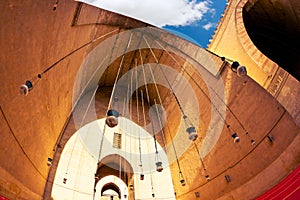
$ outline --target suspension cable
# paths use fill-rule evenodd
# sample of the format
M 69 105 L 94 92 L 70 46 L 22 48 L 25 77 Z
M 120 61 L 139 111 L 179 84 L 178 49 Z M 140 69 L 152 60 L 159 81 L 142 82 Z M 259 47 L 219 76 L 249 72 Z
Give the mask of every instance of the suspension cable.
M 167 51 L 156 39 L 156 43 L 172 58 L 177 64 L 179 66 L 183 69 L 186 73 L 195 83 L 204 95 L 212 105 L 214 109 L 218 115 L 225 124 L 229 130 L 230 128 L 231 130 L 231 131 L 235 132 L 235 130 L 228 124 L 217 108 L 217 106 L 213 104 L 213 103 L 209 97 L 200 86 L 192 77 L 192 75 L 188 73 L 180 63 L 176 60 L 174 56 L 171 55 L 169 51 Z M 208 85 L 208 86 L 219 99 L 225 106 L 233 116 L 243 130 L 246 134 L 251 140 L 252 142 L 252 138 L 249 133 L 241 122 L 230 108 L 223 100 L 219 95 L 213 88 Z M 205 50 L 221 58 L 220 56 L 206 49 Z M 229 59 L 228 59 L 230 61 L 234 61 Z M 149 45 L 148 42 L 147 45 Z
M 123 54 L 121 59 L 120 64 L 118 69 L 116 78 L 115 79 L 112 91 L 110 100 L 109 101 L 108 108 L 112 107 L 111 106 L 112 101 L 112 97 L 114 93 L 117 83 L 117 81 L 118 81 L 121 69 L 122 64 L 123 66 L 124 57 L 125 59 L 125 54 Z M 126 52 L 129 47 L 129 46 L 131 42 L 132 37 L 132 33 L 131 33 L 128 43 L 126 47 L 125 52 Z
M 151 53 L 156 61 L 156 63 L 159 67 L 162 72 L 163 75 L 168 85 L 171 90 L 172 94 L 173 95 L 175 99 L 177 104 L 178 104 L 180 110 L 183 116 L 186 116 L 184 111 L 180 103 L 178 98 L 175 94 L 175 93 L 171 84 L 167 78 L 164 72 L 161 67 L 161 65 L 160 65 L 158 60 L 149 44 L 145 37 L 143 36 L 144 39 L 147 45 L 150 50 Z M 151 74 L 153 77 L 152 73 Z
M 91 105 L 92 101 L 94 98 L 98 88 L 98 86 L 97 86 L 93 93 L 92 97 L 89 102 L 87 108 L 84 113 L 82 120 L 80 123 L 80 127 L 82 126 L 86 117 L 88 111 Z M 66 170 L 65 175 L 69 174 L 68 173 L 68 171 L 70 163 L 75 147 L 77 141 L 79 137 L 77 133 L 76 136 L 73 147 L 72 148 L 70 156 L 68 161 Z
M 167 154 L 166 145 L 165 139 L 165 135 L 162 125 L 162 121 L 159 114 L 158 108 L 156 102 L 155 98 L 154 100 L 156 111 L 157 116 L 159 123 L 159 127 L 162 133 L 162 141 L 163 139 L 164 147 Z
M 139 166 L 141 167 L 141 173 L 143 173 L 142 162 L 141 147 L 141 135 L 140 130 L 138 127 L 138 132 L 139 148 L 139 160 L 140 162 Z M 138 124 L 140 123 L 139 112 L 139 101 L 138 94 L 138 90 L 136 90 L 136 104 L 137 120 Z M 137 80 L 137 69 L 136 71 L 136 82 Z
M 146 78 L 145 74 L 143 61 L 142 56 L 140 51 L 139 49 L 140 55 L 142 66 L 143 71 L 145 86 L 146 92 L 149 108 L 150 106 L 150 101 L 149 92 L 147 88 L 146 82 Z M 154 130 L 153 123 L 151 123 L 152 127 L 153 136 L 154 142 L 156 153 L 157 154 L 158 154 L 157 145 L 157 143 L 155 134 Z

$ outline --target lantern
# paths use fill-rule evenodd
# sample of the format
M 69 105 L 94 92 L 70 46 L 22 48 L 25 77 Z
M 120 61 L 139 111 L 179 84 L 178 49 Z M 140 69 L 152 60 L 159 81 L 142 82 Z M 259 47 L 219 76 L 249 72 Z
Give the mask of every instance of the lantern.
M 163 169 L 162 164 L 163 163 L 159 161 L 157 162 L 156 163 L 156 171 L 161 172 Z
M 140 180 L 144 180 L 144 174 L 140 174 Z
M 195 141 L 197 139 L 198 135 L 197 135 L 195 127 L 192 126 L 188 128 L 187 127 L 186 131 L 189 135 L 189 139 L 192 141 Z
M 183 179 L 181 179 L 180 182 L 182 186 L 185 186 L 186 184 L 185 180 Z
M 26 84 L 22 84 L 20 87 L 20 93 L 26 96 L 27 96 L 30 91 L 32 90 L 33 86 L 32 82 L 28 80 L 24 83 Z
M 113 109 L 109 110 L 108 109 L 106 120 L 106 124 L 110 127 L 112 128 L 116 126 L 117 124 L 118 126 L 118 121 L 119 113 L 115 110 L 111 110 Z
M 52 158 L 48 158 L 47 163 L 48 166 L 52 166 L 52 160 L 53 162 Z
M 234 138 L 234 143 L 238 143 L 240 140 L 240 139 L 237 134 L 238 133 L 233 133 L 232 136 L 233 140 Z

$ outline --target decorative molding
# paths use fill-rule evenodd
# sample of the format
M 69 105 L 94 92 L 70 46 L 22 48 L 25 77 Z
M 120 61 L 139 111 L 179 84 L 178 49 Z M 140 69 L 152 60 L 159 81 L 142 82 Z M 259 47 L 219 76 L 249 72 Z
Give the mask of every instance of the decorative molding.
M 270 84 L 267 89 L 267 90 L 270 94 L 276 98 L 281 90 L 286 80 L 287 80 L 288 74 L 285 70 L 279 67 L 274 76 Z
M 236 32 L 241 45 L 250 58 L 267 73 L 271 74 L 270 75 L 274 73 L 274 72 L 278 67 L 279 66 L 275 63 L 261 52 L 254 44 L 250 38 L 245 27 L 243 17 L 243 7 L 248 3 L 254 4 L 254 2 L 250 0 L 241 0 L 237 3 L 235 11 L 235 18 Z M 273 67 L 268 67 L 271 66 Z

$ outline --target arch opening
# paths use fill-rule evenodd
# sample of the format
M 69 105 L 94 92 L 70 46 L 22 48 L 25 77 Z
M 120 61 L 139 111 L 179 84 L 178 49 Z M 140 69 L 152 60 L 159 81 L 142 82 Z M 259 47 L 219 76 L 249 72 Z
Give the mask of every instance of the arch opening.
M 105 122 L 105 119 L 100 119 L 92 122 L 84 126 L 73 135 L 66 144 L 62 153 L 55 177 L 51 196 L 55 199 L 81 199 L 79 200 L 89 199 L 95 195 L 100 198 L 105 190 L 101 189 L 105 184 L 114 183 L 119 189 L 120 199 L 150 198 L 154 192 L 156 197 L 165 198 L 174 197 L 174 192 L 171 174 L 167 156 L 162 147 L 158 143 L 158 148 L 164 167 L 163 172 L 157 172 L 155 169 L 155 161 L 154 154 L 155 150 L 152 136 L 147 132 L 130 120 L 120 117 L 120 124 L 125 125 L 123 129 L 119 127 L 110 129 L 102 133 Z M 142 131 L 142 146 L 144 147 L 142 151 L 143 171 L 146 180 L 140 181 L 141 170 L 138 163 L 139 155 L 137 147 L 138 141 L 138 137 L 134 137 L 135 131 L 135 127 Z M 120 148 L 113 148 L 113 137 L 115 132 L 121 130 L 122 136 L 122 144 Z M 102 146 L 99 145 L 102 137 L 104 141 Z M 107 189 L 111 187 L 117 191 L 116 187 L 109 186 Z M 108 182 L 107 177 L 112 177 Z M 103 150 L 99 153 L 99 148 Z
M 300 51 L 299 47 L 300 43 L 300 16 L 297 11 L 300 7 L 299 1 L 292 1 L 278 0 L 274 1 L 264 0 L 258 1 L 250 1 L 245 4 L 242 11 L 243 15 L 244 24 L 248 34 L 252 41 L 259 50 L 276 63 L 287 71 L 300 81 L 300 57 L 299 59 Z
M 101 196 L 118 196 L 120 200 L 121 197 L 121 194 L 120 189 L 117 185 L 111 182 L 109 183 L 108 183 L 102 187 L 101 192 Z M 112 192 L 113 191 L 115 192 Z

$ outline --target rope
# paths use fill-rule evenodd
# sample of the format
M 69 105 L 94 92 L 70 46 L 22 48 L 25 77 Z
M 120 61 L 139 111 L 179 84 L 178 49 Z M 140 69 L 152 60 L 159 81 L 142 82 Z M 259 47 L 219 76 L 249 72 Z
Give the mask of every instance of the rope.
M 146 84 L 146 78 L 144 68 L 142 56 L 139 48 L 140 55 L 142 66 L 144 78 L 146 93 L 149 106 L 150 108 L 150 101 L 149 94 Z M 154 142 L 156 153 L 158 156 L 157 143 L 156 138 L 154 130 L 153 123 L 151 123 L 152 127 L 153 136 Z
M 154 194 L 153 179 L 151 171 L 151 166 L 149 161 L 150 178 L 151 187 L 152 193 L 153 194 Z M 147 139 L 147 147 L 148 155 L 147 153 L 148 157 L 148 160 L 150 160 L 149 155 L 149 142 Z
M 60 59 L 58 60 L 47 68 L 42 72 L 39 75 L 38 73 L 38 78 L 41 78 L 43 74 L 48 72 L 49 71 L 59 63 L 63 60 L 79 50 L 88 45 L 102 38 L 115 32 L 120 29 L 116 29 L 110 32 L 100 36 L 95 39 L 92 40 L 84 44 L 78 48 L 72 51 L 64 56 Z
M 140 129 L 138 129 L 138 133 L 139 147 L 139 157 L 140 165 L 139 165 L 141 168 L 141 173 L 143 172 L 142 163 L 141 147 L 141 136 Z M 138 89 L 136 92 L 136 99 L 137 105 L 136 103 L 137 115 L 137 119 L 138 125 L 140 121 L 139 116 L 139 106 Z M 136 71 L 136 81 L 137 79 L 137 69 Z
M 130 98 L 128 94 L 129 99 L 128 100 L 130 104 L 130 120 L 132 123 L 132 109 L 133 107 L 132 108 L 133 101 L 132 103 L 133 99 L 132 100 L 131 95 Z M 132 139 L 131 135 L 129 135 L 130 139 L 130 163 L 132 163 Z M 133 72 L 131 69 L 130 84 L 130 95 L 132 94 L 132 87 L 133 89 L 132 82 Z M 126 142 L 125 140 L 125 144 L 126 146 Z M 128 126 L 128 123 L 127 124 Z M 136 132 L 136 129 L 135 130 Z M 125 151 L 126 153 L 126 150 Z M 126 170 L 125 171 L 126 173 Z
M 85 147 L 83 144 L 82 147 L 80 151 L 80 157 L 79 164 L 77 169 L 80 169 L 82 166 L 84 162 L 82 162 L 83 156 L 83 154 Z M 76 175 L 75 184 L 74 188 L 77 190 L 79 190 L 79 187 L 78 182 L 80 174 L 78 172 Z M 83 143 L 86 143 L 87 140 L 89 135 L 88 133 L 89 133 L 91 126 L 88 126 L 88 128 L 87 133 L 83 139 Z M 72 199 L 77 199 L 78 193 L 77 193 L 73 191 L 73 196 L 74 198 Z
M 183 116 L 186 116 L 184 111 L 179 101 L 179 100 L 175 94 L 172 86 L 171 85 L 164 72 L 162 69 L 161 65 L 160 65 L 158 60 L 155 55 L 152 49 L 144 36 L 143 37 L 144 39 L 153 56 L 156 61 L 156 63 L 159 67 L 165 79 L 166 80 L 169 87 L 170 88 L 173 95 L 175 99 L 177 104 L 178 104 L 180 110 Z M 152 71 L 150 67 L 150 73 L 151 71 L 152 73 Z M 152 76 L 154 75 L 151 73 Z
M 204 163 L 202 159 L 198 148 L 196 143 L 194 141 L 194 145 L 197 152 L 198 153 L 201 164 L 204 170 L 205 172 L 206 170 Z
M 168 131 L 168 132 L 170 136 L 172 147 L 173 148 L 176 159 L 177 164 L 179 171 L 179 173 L 182 173 L 180 165 L 178 158 L 178 155 L 173 141 L 173 137 L 171 133 L 170 128 L 168 124 L 166 124 Z
M 117 76 L 116 76 L 112 91 L 110 100 L 109 101 L 108 108 L 112 107 L 111 106 L 112 101 L 112 97 L 114 93 L 115 89 L 119 76 L 121 69 L 120 71 L 121 67 L 122 63 L 123 65 L 123 62 L 125 55 L 124 53 L 121 59 L 117 74 Z M 128 43 L 124 52 L 126 52 L 130 45 L 132 37 L 132 33 L 131 33 Z
M 89 103 L 86 110 L 85 111 L 81 122 L 80 123 L 80 127 L 82 126 L 86 117 L 87 113 L 89 109 L 93 99 L 94 99 L 96 92 L 98 88 L 98 86 L 93 93 L 93 95 L 89 102 Z M 69 158 L 66 170 L 66 174 L 65 172 L 66 176 L 68 173 L 68 171 L 70 163 L 75 147 L 77 141 L 79 136 L 78 135 L 77 133 L 76 136 L 73 147 L 72 148 L 70 158 Z
M 142 65 L 142 68 L 144 80 L 145 87 L 147 98 L 148 103 L 150 103 L 149 94 L 148 90 L 147 85 L 146 77 L 144 68 L 142 56 L 140 49 L 139 48 L 140 57 Z
M 188 73 L 180 63 L 176 60 L 174 56 L 173 56 L 157 41 L 155 42 L 158 44 L 177 64 L 177 65 L 181 67 L 186 73 L 194 82 L 198 87 L 211 104 L 218 115 L 226 125 L 228 127 L 229 124 L 226 121 L 221 115 L 217 108 L 218 107 L 214 105 L 209 97 L 200 86 L 193 78 L 191 74 Z M 248 137 L 252 139 L 252 138 L 246 129 L 241 122 L 234 113 L 227 105 L 219 95 L 213 88 L 208 85 L 207 85 L 211 90 L 219 99 L 225 106 L 226 108 L 233 116 Z M 214 55 L 220 57 L 223 61 L 223 59 L 233 62 L 233 60 L 223 57 L 221 57 L 218 55 L 206 49 L 204 49 L 208 52 L 213 54 Z M 230 127 L 230 129 L 234 132 L 235 132 L 234 129 Z
M 158 109 L 155 98 L 154 100 L 156 109 L 157 117 L 159 121 L 160 130 L 162 131 L 162 138 L 164 145 L 165 150 L 167 153 L 166 149 L 166 147 L 165 136 L 164 131 L 162 127 L 162 122 L 158 112 Z
M 110 109 L 112 101 L 112 97 L 114 93 L 117 81 L 118 81 L 118 79 L 120 72 L 121 66 L 122 66 L 125 55 L 123 54 L 122 58 L 121 59 L 117 74 L 117 76 L 116 76 L 112 91 L 108 106 L 107 111 L 107 113 L 109 109 Z M 103 142 L 104 136 L 106 129 L 106 123 L 104 123 L 103 134 L 102 138 L 101 139 L 100 147 L 99 152 L 98 161 L 100 160 L 102 151 Z M 124 53 L 126 52 L 131 42 L 132 37 L 132 33 L 131 33 L 126 49 L 125 48 Z

